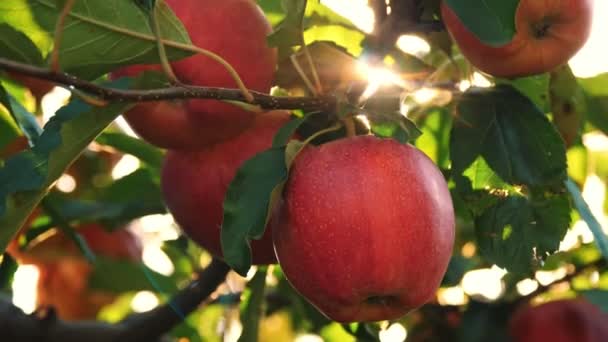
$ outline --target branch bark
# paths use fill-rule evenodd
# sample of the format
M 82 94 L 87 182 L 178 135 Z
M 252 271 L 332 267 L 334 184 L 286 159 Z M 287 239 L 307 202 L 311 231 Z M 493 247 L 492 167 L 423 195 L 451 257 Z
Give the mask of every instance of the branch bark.
M 230 269 L 226 264 L 219 260 L 213 259 L 210 265 L 202 271 L 194 281 L 175 295 L 169 302 L 150 311 L 133 315 L 116 324 L 92 321 L 78 322 L 70 322 L 57 319 L 52 312 L 46 315 L 26 314 L 7 300 L 0 300 L 0 335 L 3 341 L 20 342 L 38 342 L 42 341 L 51 342 L 136 342 L 163 341 L 162 336 L 183 320 L 183 318 L 196 309 L 224 280 Z
M 565 276 L 550 283 L 545 285 L 539 285 L 536 290 L 524 296 L 517 298 L 516 303 L 527 302 L 533 298 L 550 290 L 554 286 L 561 283 L 568 282 L 579 275 L 583 272 L 592 268 L 604 269 L 607 265 L 608 267 L 608 263 L 605 258 L 601 258 L 589 264 L 581 266 Z
M 105 101 L 132 102 L 139 102 L 199 98 L 247 102 L 241 90 L 235 89 L 190 86 L 176 87 L 148 90 L 124 90 L 102 87 L 92 82 L 80 79 L 72 75 L 13 61 L 5 58 L 0 58 L 0 69 L 53 82 L 66 87 L 73 87 Z M 249 104 L 258 105 L 264 109 L 301 109 L 307 111 L 334 111 L 337 102 L 335 96 L 315 97 L 278 97 L 254 91 L 250 91 L 255 100 Z

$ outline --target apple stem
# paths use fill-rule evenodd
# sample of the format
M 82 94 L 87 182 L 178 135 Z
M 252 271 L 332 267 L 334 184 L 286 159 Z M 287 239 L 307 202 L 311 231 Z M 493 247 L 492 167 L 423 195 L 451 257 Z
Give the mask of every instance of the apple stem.
M 291 55 L 290 58 L 292 64 L 298 73 L 304 83 L 308 89 L 314 96 L 318 96 L 317 90 L 313 85 L 312 83 L 306 74 L 297 60 L 295 55 Z
M 220 56 L 210 51 L 191 44 L 186 44 L 164 39 L 160 39 L 160 44 L 185 51 L 201 54 L 208 57 L 223 66 L 233 79 L 238 89 L 242 92 L 243 96 L 247 102 L 254 102 L 255 98 L 247 88 L 235 69 L 225 60 Z M 55 29 L 53 50 L 51 53 L 50 63 L 51 69 L 55 72 L 59 72 L 59 51 L 65 19 L 69 15 L 75 0 L 67 0 L 58 18 Z M 77 16 L 79 20 L 87 22 L 124 34 L 140 39 L 148 41 L 159 41 L 157 37 L 112 25 L 90 18 L 85 18 Z
M 164 73 L 168 78 L 174 85 L 180 85 L 182 84 L 174 73 L 167 56 L 165 48 L 163 42 L 157 15 L 158 15 L 159 8 L 155 2 L 155 6 L 149 14 L 149 20 L 154 34 L 156 38 L 157 48 L 161 66 Z
M 307 45 L 303 45 L 304 54 L 306 57 L 311 70 L 311 73 L 315 82 L 316 90 L 316 95 L 322 94 L 323 93 L 323 89 L 321 83 L 317 70 Z M 302 36 L 302 41 L 304 41 L 304 39 Z
M 161 39 L 162 44 L 176 48 L 201 54 L 210 58 L 224 67 L 236 83 L 238 89 L 242 92 L 243 96 L 247 102 L 254 102 L 255 98 L 247 88 L 242 80 L 234 68 L 225 60 L 220 56 L 208 50 L 206 50 L 194 45 L 189 45 Z
M 65 24 L 65 20 L 70 12 L 74 4 L 75 0 L 67 0 L 64 5 L 57 19 L 55 27 L 54 36 L 53 48 L 51 52 L 50 63 L 50 69 L 56 72 L 60 71 L 59 58 L 59 52 L 63 35 L 63 31 Z
M 356 129 L 354 119 L 352 116 L 348 116 L 342 120 L 344 124 L 346 131 L 346 136 L 348 137 L 352 137 L 356 136 Z
M 92 106 L 97 107 L 103 107 L 107 105 L 108 105 L 108 101 L 92 96 L 78 89 L 70 89 L 71 93 L 78 98 L 84 102 Z

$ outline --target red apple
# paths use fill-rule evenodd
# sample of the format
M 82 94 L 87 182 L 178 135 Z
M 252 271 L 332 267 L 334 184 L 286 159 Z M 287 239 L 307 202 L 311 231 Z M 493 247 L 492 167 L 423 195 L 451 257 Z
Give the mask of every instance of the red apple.
M 86 263 L 82 254 L 74 242 L 61 231 L 57 229 L 52 229 L 32 241 L 25 250 L 20 249 L 14 239 L 8 250 L 17 261 L 21 264 L 39 264 L 59 262 L 69 259 L 73 259 L 80 260 Z M 125 229 L 121 229 L 110 232 L 106 231 L 103 227 L 95 223 L 90 223 L 79 226 L 77 230 L 79 234 L 83 237 L 87 244 L 93 252 L 109 258 L 137 261 L 141 260 L 142 247 L 140 242 L 134 234 Z M 38 208 L 34 213 L 38 213 Z
M 16 73 L 9 72 L 8 74 L 10 78 L 20 83 L 25 87 L 29 89 L 32 95 L 35 97 L 36 101 L 40 101 L 44 95 L 45 95 L 53 89 L 55 85 L 52 82 Z
M 5 159 L 10 157 L 17 153 L 21 152 L 29 147 L 29 143 L 27 137 L 23 136 L 18 136 L 7 144 L 0 147 L 0 159 Z
M 509 331 L 515 342 L 535 342 L 540 341 L 563 342 L 603 342 L 608 341 L 608 315 L 600 311 L 598 307 L 583 299 L 568 299 L 555 301 L 533 307 L 525 306 L 518 310 L 511 319 L 509 326 Z
M 193 44 L 218 54 L 233 66 L 249 89 L 267 93 L 272 85 L 277 61 L 276 50 L 267 46 L 266 37 L 271 31 L 271 27 L 260 8 L 251 0 L 165 0 L 188 30 Z M 237 135 L 251 124 L 255 114 L 229 104 L 214 100 L 187 100 L 183 101 L 141 103 L 127 113 L 125 117 L 134 130 L 143 138 L 151 143 L 164 148 L 196 148 L 218 142 Z M 236 84 L 224 67 L 207 57 L 199 54 L 171 64 L 177 77 L 186 84 L 213 87 L 236 88 Z M 113 74 L 113 77 L 128 75 L 133 76 L 145 70 L 160 70 L 159 65 L 127 67 Z
M 444 0 L 441 6 L 442 19 L 446 27 L 464 55 L 475 66 L 485 72 L 494 76 L 510 78 L 532 75 L 548 72 L 565 63 L 584 45 L 590 33 L 592 18 L 592 0 L 521 0 L 516 11 L 515 21 L 516 33 L 512 41 L 505 45 L 497 47 L 489 46 L 478 39 L 472 32 L 467 29 L 449 6 Z
M 201 246 L 214 255 L 221 256 L 220 230 L 223 216 L 223 203 L 227 189 L 240 166 L 257 153 L 270 148 L 275 134 L 290 118 L 289 113 L 284 111 L 274 111 L 263 114 L 259 114 L 251 127 L 236 138 L 196 151 L 168 151 L 162 172 L 162 187 L 165 201 L 175 220 L 188 235 Z M 271 233 L 267 233 L 263 238 L 252 242 L 253 264 L 268 264 L 276 262 L 272 245 Z
M 432 299 L 447 268 L 454 242 L 454 212 L 448 187 L 441 173 L 431 160 L 413 146 L 371 136 L 359 136 L 334 141 L 320 146 L 307 148 L 295 159 L 284 192 L 283 201 L 273 227 L 276 254 L 285 275 L 293 287 L 329 318 L 337 322 L 370 321 L 396 319 Z
M 94 319 L 103 306 L 110 304 L 116 299 L 116 294 L 99 290 L 93 290 L 89 288 L 88 278 L 94 270 L 93 265 L 86 261 L 74 243 L 64 233 L 58 232 L 37 244 L 33 245 L 31 249 L 22 253 L 22 258 L 17 259 L 21 262 L 28 260 L 36 265 L 39 271 L 39 277 L 37 285 L 37 307 L 53 307 L 60 318 L 68 320 L 87 320 Z M 91 249 L 96 255 L 114 259 L 140 262 L 142 255 L 142 246 L 136 236 L 126 229 L 122 229 L 111 232 L 106 231 L 100 225 L 92 223 L 81 226 L 77 230 L 83 237 Z

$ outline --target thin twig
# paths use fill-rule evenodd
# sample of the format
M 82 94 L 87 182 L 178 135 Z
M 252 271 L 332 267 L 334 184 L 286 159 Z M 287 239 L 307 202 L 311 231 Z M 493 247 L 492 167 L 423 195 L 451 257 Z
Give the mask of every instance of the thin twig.
M 67 0 L 64 5 L 57 19 L 55 27 L 54 36 L 54 41 L 53 48 L 51 52 L 50 62 L 50 66 L 53 71 L 58 72 L 60 69 L 59 56 L 59 52 L 63 35 L 64 28 L 66 19 L 70 12 L 76 0 Z

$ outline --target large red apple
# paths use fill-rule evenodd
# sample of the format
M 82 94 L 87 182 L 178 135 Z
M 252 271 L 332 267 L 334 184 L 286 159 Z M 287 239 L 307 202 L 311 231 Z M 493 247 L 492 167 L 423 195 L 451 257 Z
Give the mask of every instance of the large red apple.
M 454 240 L 454 213 L 449 190 L 441 173 L 431 160 L 413 146 L 371 136 L 359 136 L 335 141 L 316 147 L 307 148 L 295 159 L 286 185 L 282 204 L 273 227 L 275 248 L 277 257 L 287 279 L 300 293 L 329 318 L 338 322 L 369 321 L 396 319 L 433 298 L 446 270 L 452 251 Z
M 505 45 L 497 47 L 489 46 L 478 39 L 472 32 L 468 30 L 444 0 L 441 6 L 442 19 L 446 27 L 456 42 L 464 56 L 475 66 L 485 72 L 494 76 L 510 78 L 539 74 L 550 71 L 567 62 L 584 44 L 589 36 L 592 19 L 592 0 L 521 0 L 516 11 L 515 21 L 516 33 L 511 42 Z
M 284 111 L 274 111 L 263 114 L 259 114 L 252 126 L 236 138 L 196 151 L 168 151 L 162 172 L 162 188 L 166 203 L 175 220 L 188 235 L 201 246 L 216 256 L 221 256 L 220 230 L 223 216 L 223 203 L 227 189 L 240 166 L 257 153 L 270 148 L 275 134 L 290 118 L 289 113 Z M 252 244 L 253 264 L 268 264 L 276 262 L 272 245 L 272 234 L 268 233 L 260 240 L 254 240 Z
M 510 322 L 509 331 L 515 342 L 535 342 L 540 341 L 563 342 L 603 342 L 608 341 L 608 315 L 600 311 L 598 307 L 583 299 L 559 300 L 533 307 L 526 306 L 516 311 Z
M 267 46 L 266 37 L 271 31 L 271 27 L 260 8 L 251 0 L 166 0 L 188 31 L 193 44 L 216 53 L 233 66 L 249 89 L 268 93 L 272 84 L 277 61 L 276 50 Z M 229 104 L 214 100 L 187 100 L 183 101 L 142 103 L 129 111 L 125 117 L 136 133 L 149 142 L 164 148 L 195 148 L 218 142 L 237 135 L 252 123 L 254 114 Z M 172 63 L 172 67 L 179 80 L 187 84 L 212 87 L 237 88 L 236 84 L 224 67 L 207 57 L 200 54 Z M 127 67 L 114 73 L 112 77 L 137 75 L 144 70 L 160 70 L 159 65 Z

